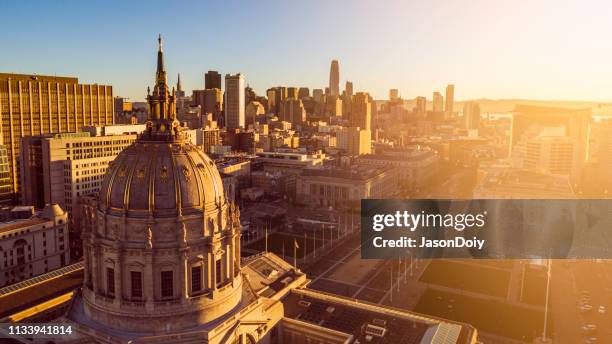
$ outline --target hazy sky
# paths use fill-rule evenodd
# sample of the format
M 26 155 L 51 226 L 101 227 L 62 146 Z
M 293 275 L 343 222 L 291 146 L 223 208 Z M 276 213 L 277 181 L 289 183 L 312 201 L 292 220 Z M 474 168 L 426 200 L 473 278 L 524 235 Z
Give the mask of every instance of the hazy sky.
M 434 89 L 443 92 L 446 83 L 456 83 L 456 99 L 481 98 L 522 98 L 588 100 L 612 100 L 612 5 L 607 1 L 498 1 L 494 0 L 366 1 L 191 1 L 150 1 L 1 1 L 0 6 L 0 72 L 34 73 L 78 76 L 81 82 L 113 85 L 115 94 L 138 100 L 144 98 L 147 86 L 153 83 L 157 33 L 162 32 L 170 83 L 174 83 L 179 72 L 186 91 L 203 88 L 203 73 L 210 69 L 226 73 L 244 72 L 247 81 L 260 95 L 269 87 L 279 85 L 324 88 L 328 82 L 330 60 L 336 57 L 340 62 L 341 89 L 346 79 L 353 81 L 356 90 L 369 91 L 378 99 L 387 97 L 389 88 L 399 88 L 404 99 L 424 95 L 430 98 Z

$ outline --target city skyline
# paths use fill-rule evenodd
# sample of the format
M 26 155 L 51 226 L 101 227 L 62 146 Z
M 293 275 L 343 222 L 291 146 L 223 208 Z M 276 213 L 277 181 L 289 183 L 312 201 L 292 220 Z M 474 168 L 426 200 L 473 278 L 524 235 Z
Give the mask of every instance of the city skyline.
M 408 4 L 389 2 L 370 12 L 371 2 L 326 5 L 326 11 L 320 10 L 323 3 L 296 4 L 296 19 L 280 15 L 283 6 L 270 6 L 265 12 L 255 4 L 233 3 L 226 4 L 198 3 L 167 4 L 169 10 L 177 13 L 173 20 L 156 18 L 155 5 L 144 7 L 133 4 L 73 4 L 61 6 L 33 2 L 22 6 L 2 5 L 8 18 L 0 28 L 15 27 L 23 17 L 33 18 L 33 24 L 4 39 L 11 52 L 0 57 L 0 63 L 6 71 L 47 75 L 75 75 L 84 83 L 112 84 L 117 94 L 139 101 L 145 99 L 147 72 L 153 65 L 143 57 L 157 43 L 149 38 L 160 32 L 172 42 L 168 59 L 174 67 L 168 71 L 170 85 L 175 83 L 180 72 L 185 90 L 203 89 L 205 71 L 216 70 L 223 74 L 243 73 L 248 84 L 261 94 L 268 88 L 280 85 L 324 88 L 327 83 L 330 60 L 337 59 L 341 65 L 340 82 L 354 81 L 355 91 L 368 91 L 377 99 L 385 99 L 389 88 L 398 88 L 402 97 L 412 99 L 420 95 L 429 95 L 432 89 L 442 92 L 445 85 L 451 83 L 460 85 L 456 97 L 457 101 L 481 98 L 525 98 L 529 99 L 603 101 L 612 100 L 608 93 L 612 86 L 612 69 L 607 68 L 612 52 L 602 43 L 612 32 L 612 28 L 605 24 L 606 4 L 593 2 L 586 4 L 573 2 L 560 9 L 551 2 L 543 1 L 535 4 L 502 2 L 493 4 L 482 2 L 466 5 L 456 2 L 425 4 Z M 35 56 L 42 51 L 50 58 L 41 61 Z M 335 21 L 337 25 L 316 25 Z M 296 30 L 278 30 L 282 27 L 292 27 Z M 226 31 L 214 28 L 230 26 Z M 88 13 L 101 14 L 94 18 Z M 224 25 L 231 20 L 234 25 Z

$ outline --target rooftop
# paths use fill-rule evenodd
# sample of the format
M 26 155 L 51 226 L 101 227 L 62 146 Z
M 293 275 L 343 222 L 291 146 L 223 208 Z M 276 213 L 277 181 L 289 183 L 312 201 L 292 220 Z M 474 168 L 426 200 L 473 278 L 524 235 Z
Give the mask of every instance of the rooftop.
M 351 166 L 351 168 L 341 168 L 335 167 L 329 168 L 309 169 L 305 169 L 302 174 L 302 176 L 319 177 L 326 177 L 361 181 L 365 181 L 383 174 L 388 171 L 393 169 L 395 167 L 387 166 L 377 167 L 375 168 L 367 166 Z
M 430 343 L 470 343 L 474 329 L 470 326 L 427 317 L 400 310 L 376 305 L 361 301 L 346 299 L 316 291 L 306 290 L 296 290 L 283 299 L 286 317 L 297 320 L 306 322 L 329 329 L 352 335 L 356 342 L 379 344 L 414 344 L 426 342 Z

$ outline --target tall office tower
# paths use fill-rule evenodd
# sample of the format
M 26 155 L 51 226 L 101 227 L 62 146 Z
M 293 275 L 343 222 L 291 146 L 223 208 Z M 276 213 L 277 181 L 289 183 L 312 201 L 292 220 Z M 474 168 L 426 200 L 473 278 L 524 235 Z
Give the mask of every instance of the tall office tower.
M 346 95 L 346 91 L 342 96 L 338 97 L 342 100 L 342 114 L 343 118 L 347 119 L 352 122 L 353 106 L 353 96 Z
M 214 120 L 219 122 L 223 106 L 223 94 L 222 90 L 215 88 L 211 89 L 201 90 L 193 90 L 192 95 L 192 104 L 201 107 L 201 115 L 212 114 Z
M 225 128 L 229 130 L 245 127 L 245 92 L 244 94 L 245 79 L 243 74 L 239 73 L 234 75 L 226 74 L 225 79 Z
M 145 128 L 144 124 L 137 125 L 117 125 L 101 127 L 87 127 L 81 132 L 56 134 L 45 134 L 23 137 L 22 141 L 20 161 L 21 169 L 22 200 L 24 204 L 31 205 L 41 208 L 48 204 L 57 204 L 67 211 L 72 223 L 80 223 L 78 201 L 80 196 L 98 192 L 109 164 L 123 149 L 130 145 Z
M 332 60 L 330 69 L 329 88 L 329 94 L 332 96 L 338 96 L 339 94 L 339 64 L 337 60 Z
M 245 104 L 247 104 L 255 100 L 257 96 L 254 90 L 248 84 L 245 88 Z
M 12 198 L 13 203 L 18 200 L 20 174 L 18 161 L 19 157 L 21 137 L 53 132 L 58 133 L 75 131 L 87 125 L 105 125 L 114 123 L 114 104 L 111 86 L 78 84 L 78 78 L 70 77 L 62 77 L 14 74 L 0 74 L 0 116 L 3 120 L 1 125 L 2 139 L 1 143 L 7 146 L 12 186 L 11 195 L 1 195 Z
M 216 71 L 208 71 L 205 75 L 205 89 L 212 89 L 214 88 L 221 89 L 221 74 Z
M 393 101 L 399 98 L 399 90 L 397 89 L 390 89 L 389 92 L 389 100 L 392 101 Z
M 371 130 L 371 104 L 369 100 L 369 94 L 365 92 L 357 92 L 353 98 L 352 105 L 351 126 L 358 127 L 362 130 Z
M 439 92 L 435 92 L 433 93 L 432 104 L 432 111 L 435 112 L 443 112 L 444 110 L 444 104 L 443 97 Z
M 540 173 L 564 175 L 569 175 L 571 171 L 573 163 L 573 151 L 574 143 L 571 138 L 564 136 L 542 136 L 530 139 L 526 142 L 525 155 L 523 162 L 523 168 Z
M 479 104 L 477 102 L 469 101 L 464 104 L 463 113 L 464 121 L 466 129 L 478 129 L 480 124 L 481 115 L 480 108 Z
M 298 88 L 294 87 L 288 87 L 287 90 L 287 98 L 299 99 L 298 94 Z
M 456 87 L 452 84 L 448 84 L 446 88 L 446 98 L 445 111 L 448 115 L 452 115 L 454 111 L 453 109 L 454 105 L 454 87 Z
M 8 149 L 6 145 L 0 145 L 0 206 L 10 206 L 13 202 L 13 186 L 11 178 L 9 159 L 8 153 Z
M 277 105 L 276 102 L 276 89 L 274 88 L 270 88 L 266 90 L 266 95 L 268 102 L 268 111 L 272 113 L 275 113 Z
M 564 136 L 570 137 L 574 142 L 573 147 L 572 170 L 570 174 L 571 183 L 577 184 L 580 180 L 587 160 L 588 152 L 589 126 L 592 116 L 590 109 L 575 109 L 546 107 L 523 105 L 518 104 L 514 107 L 511 128 L 510 149 L 512 155 L 518 148 L 517 154 L 520 154 L 520 147 L 530 139 L 539 136 L 541 132 L 550 131 L 550 128 L 558 128 L 564 131 Z
M 274 87 L 274 98 L 272 102 L 273 102 L 274 106 L 269 106 L 269 111 L 277 115 L 280 113 L 283 100 L 287 97 L 288 91 L 286 87 L 278 86 L 279 87 Z
M 292 128 L 294 128 L 298 125 L 302 125 L 306 120 L 306 112 L 303 103 L 300 99 L 296 99 L 289 97 L 283 101 L 282 111 L 280 116 L 281 120 L 292 123 Z
M 310 96 L 310 92 L 309 88 L 305 87 L 300 87 L 298 91 L 298 98 L 300 99 L 305 98 Z
M 176 92 L 176 96 L 180 98 L 181 97 L 185 97 L 185 93 L 182 87 L 180 76 L 180 74 L 179 72 L 177 79 Z
M 327 96 L 325 99 L 325 114 L 326 116 L 335 117 L 342 116 L 342 114 L 343 102 L 341 98 L 337 96 Z
M 426 106 L 427 102 L 426 97 L 424 97 L 420 96 L 416 98 L 416 105 L 414 111 L 417 114 L 425 114 L 426 112 Z
M 349 155 L 355 156 L 372 153 L 371 134 L 371 130 L 363 130 L 357 127 L 342 127 L 337 133 L 337 147 L 344 150 Z
M 354 95 L 353 94 L 353 83 L 350 81 L 346 81 L 345 88 L 345 95 L 350 96 Z
M 321 102 L 323 101 L 323 97 L 324 93 L 322 89 L 313 89 L 313 98 L 315 102 Z

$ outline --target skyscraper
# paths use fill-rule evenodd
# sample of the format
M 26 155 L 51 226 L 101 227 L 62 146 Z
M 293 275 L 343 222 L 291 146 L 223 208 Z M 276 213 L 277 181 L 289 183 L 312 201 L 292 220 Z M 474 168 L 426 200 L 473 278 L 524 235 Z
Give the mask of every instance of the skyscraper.
M 399 98 L 399 93 L 398 89 L 390 89 L 389 92 L 389 100 L 393 101 Z
M 432 104 L 432 111 L 435 112 L 443 112 L 444 110 L 444 106 L 443 97 L 439 92 L 435 92 L 433 93 Z
M 445 112 L 450 115 L 453 113 L 454 99 L 454 86 L 453 84 L 449 84 L 446 88 L 446 97 Z
M 358 127 L 363 130 L 371 130 L 371 104 L 369 101 L 369 97 L 368 93 L 362 92 L 357 92 L 353 99 L 352 105 L 351 126 Z
M 330 95 L 335 96 L 339 95 L 339 64 L 337 60 L 332 60 L 330 69 L 329 88 Z
M 236 129 L 241 127 L 245 127 L 245 95 L 244 91 L 245 79 L 243 74 L 239 73 L 234 75 L 226 74 L 225 79 L 225 116 L 225 127 L 228 129 Z
M 353 83 L 350 81 L 346 81 L 345 90 L 345 94 L 348 96 L 352 96 L 353 94 Z
M 427 102 L 426 97 L 424 97 L 420 96 L 416 98 L 416 105 L 414 111 L 418 114 L 425 114 L 426 112 L 426 104 Z
M 3 120 L 1 126 L 2 142 L 8 149 L 8 154 L 12 185 L 11 195 L 0 195 L 0 197 L 17 199 L 20 178 L 19 165 L 20 143 L 21 137 L 49 133 L 56 133 L 76 131 L 84 126 L 114 124 L 114 103 L 111 86 L 78 84 L 78 78 L 33 75 L 11 74 L 0 74 L 0 116 Z
M 469 101 L 464 104 L 463 113 L 464 121 L 466 129 L 478 129 L 480 124 L 480 107 L 478 103 L 473 101 Z
M 212 89 L 214 88 L 221 89 L 221 74 L 216 71 L 208 71 L 205 75 L 205 89 Z

